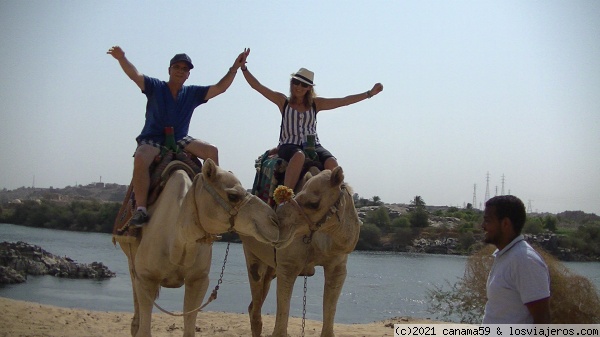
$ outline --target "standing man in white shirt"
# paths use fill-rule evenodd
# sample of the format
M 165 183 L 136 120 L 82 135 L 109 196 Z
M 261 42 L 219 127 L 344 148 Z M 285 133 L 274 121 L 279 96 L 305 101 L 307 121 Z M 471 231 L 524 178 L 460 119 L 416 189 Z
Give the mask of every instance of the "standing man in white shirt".
M 526 213 L 524 204 L 519 198 L 509 195 L 492 197 L 485 204 L 485 209 L 482 227 L 485 232 L 484 242 L 495 245 L 497 249 L 494 253 L 494 261 L 487 282 L 487 301 L 482 324 L 550 324 L 550 279 L 548 267 L 540 256 L 525 240 L 521 232 L 526 220 Z

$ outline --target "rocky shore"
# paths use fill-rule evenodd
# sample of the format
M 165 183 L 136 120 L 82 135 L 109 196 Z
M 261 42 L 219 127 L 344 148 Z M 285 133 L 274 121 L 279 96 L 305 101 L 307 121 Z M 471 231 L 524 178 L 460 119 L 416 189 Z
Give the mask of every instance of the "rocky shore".
M 102 262 L 93 262 L 89 264 L 84 264 L 78 263 L 68 257 L 60 257 L 52 254 L 44 250 L 40 247 L 20 241 L 15 243 L 7 242 L 0 243 L 0 284 L 7 284 L 22 283 L 26 281 L 28 275 L 51 275 L 56 277 L 90 279 L 104 279 L 115 277 L 115 273 L 111 271 Z

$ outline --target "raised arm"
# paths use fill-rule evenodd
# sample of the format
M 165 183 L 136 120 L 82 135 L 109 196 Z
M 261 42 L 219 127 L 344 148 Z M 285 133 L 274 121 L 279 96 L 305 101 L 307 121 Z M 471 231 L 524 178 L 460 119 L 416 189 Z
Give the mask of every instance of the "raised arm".
M 315 97 L 315 103 L 318 111 L 325 110 L 329 110 L 344 106 L 350 105 L 372 97 L 378 94 L 383 90 L 383 85 L 380 83 L 376 83 L 373 88 L 363 93 L 352 95 L 347 96 L 342 98 L 329 98 Z
M 205 99 L 208 100 L 221 94 L 225 92 L 229 87 L 232 83 L 236 75 L 237 71 L 243 64 L 245 56 L 243 51 L 238 56 L 223 78 L 216 84 L 211 86 L 210 87 L 206 95 Z
M 287 98 L 284 94 L 274 91 L 263 85 L 252 75 L 245 65 L 246 59 L 250 52 L 249 48 L 245 50 L 244 64 L 242 67 L 242 72 L 246 80 L 250 86 L 270 101 L 277 105 L 280 111 L 281 110 L 285 101 Z
M 138 87 L 143 91 L 144 89 L 144 77 L 126 57 L 124 51 L 118 46 L 112 46 L 106 53 L 113 56 L 119 63 L 121 67 L 126 74 L 131 80 L 135 82 Z

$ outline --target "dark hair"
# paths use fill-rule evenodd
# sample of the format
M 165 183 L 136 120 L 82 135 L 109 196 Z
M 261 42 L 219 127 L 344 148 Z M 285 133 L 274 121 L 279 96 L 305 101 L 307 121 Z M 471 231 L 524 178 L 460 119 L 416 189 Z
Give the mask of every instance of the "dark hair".
M 497 219 L 501 220 L 507 217 L 511 220 L 514 229 L 517 234 L 520 234 L 526 220 L 526 212 L 524 204 L 518 197 L 510 195 L 503 195 L 499 196 L 496 196 L 485 202 L 485 207 L 495 207 L 495 214 Z

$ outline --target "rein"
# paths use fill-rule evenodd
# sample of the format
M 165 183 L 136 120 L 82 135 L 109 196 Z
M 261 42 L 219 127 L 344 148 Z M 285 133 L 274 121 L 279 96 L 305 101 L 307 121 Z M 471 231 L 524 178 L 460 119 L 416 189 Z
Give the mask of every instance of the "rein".
M 312 242 L 313 234 L 321 228 L 323 224 L 327 222 L 333 215 L 337 215 L 338 221 L 342 222 L 341 221 L 339 214 L 340 207 L 342 203 L 344 193 L 348 193 L 344 185 L 340 191 L 339 195 L 337 200 L 319 220 L 315 222 L 312 221 L 297 202 L 295 199 L 289 200 L 304 218 L 308 224 L 310 230 L 310 234 L 303 237 L 303 241 L 306 245 Z
M 252 199 L 252 195 L 250 193 L 246 192 L 244 200 L 236 206 L 234 207 L 226 200 L 220 195 L 216 191 L 213 186 L 207 183 L 203 180 L 203 186 L 221 207 L 230 215 L 229 220 L 230 228 L 227 230 L 230 232 L 234 232 L 235 218 L 239 212 L 242 207 L 246 206 L 248 202 Z

